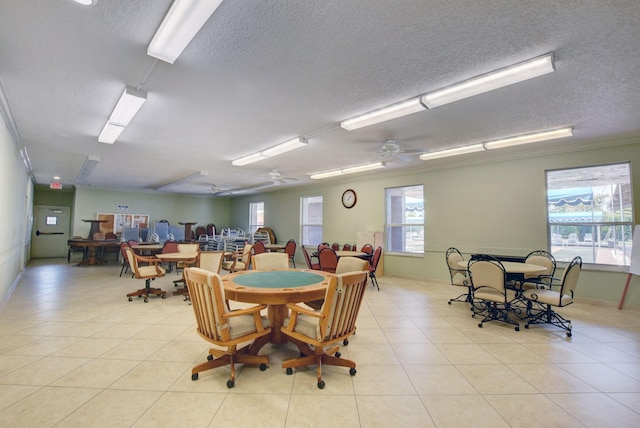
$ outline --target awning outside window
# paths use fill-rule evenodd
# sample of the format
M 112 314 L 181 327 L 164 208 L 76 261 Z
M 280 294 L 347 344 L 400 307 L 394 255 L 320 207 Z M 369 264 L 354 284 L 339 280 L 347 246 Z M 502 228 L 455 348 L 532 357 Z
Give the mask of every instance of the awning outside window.
M 558 189 L 548 190 L 548 205 L 563 206 L 565 205 L 576 206 L 581 204 L 586 205 L 593 205 L 593 193 L 592 188 L 588 187 L 583 188 L 576 188 Z

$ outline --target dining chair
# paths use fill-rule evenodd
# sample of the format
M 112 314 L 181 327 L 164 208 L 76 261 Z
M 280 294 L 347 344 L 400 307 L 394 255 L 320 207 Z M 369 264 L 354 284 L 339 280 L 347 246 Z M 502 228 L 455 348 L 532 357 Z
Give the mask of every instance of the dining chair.
M 339 257 L 337 264 L 335 272 L 337 274 L 341 274 L 349 272 L 360 271 L 364 271 L 368 273 L 369 269 L 369 264 L 368 260 L 363 259 L 356 257 L 347 256 Z
M 452 286 L 465 289 L 466 291 L 455 298 L 449 299 L 448 303 L 450 306 L 452 302 L 465 302 L 471 304 L 473 303 L 473 289 L 468 277 L 468 271 L 465 269 L 461 269 L 457 263 L 465 260 L 459 250 L 454 247 L 450 247 L 446 252 L 446 262 L 449 270 Z
M 209 349 L 206 362 L 197 365 L 192 368 L 191 379 L 195 381 L 201 372 L 226 365 L 230 365 L 230 377 L 225 384 L 229 388 L 234 388 L 236 375 L 235 364 L 258 364 L 261 371 L 266 370 L 269 360 L 267 356 L 249 355 L 250 344 L 238 350 L 237 345 L 247 342 L 253 341 L 255 346 L 259 341 L 262 345 L 267 342 L 271 331 L 269 320 L 260 316 L 260 311 L 266 309 L 267 305 L 258 305 L 238 310 L 230 311 L 226 305 L 223 284 L 220 275 L 198 268 L 186 268 L 185 277 L 197 325 L 197 332 L 203 339 L 218 347 Z
M 369 267 L 369 276 L 371 280 L 373 286 L 374 284 L 379 292 L 379 285 L 375 274 L 382 254 L 382 249 L 379 245 L 374 252 Z
M 289 258 L 288 254 L 280 252 L 264 252 L 266 253 L 257 254 L 252 256 L 252 263 L 253 269 L 258 270 L 262 270 L 277 269 L 281 270 L 290 268 L 289 262 Z
M 535 250 L 528 254 L 525 258 L 524 262 L 541 266 L 543 266 L 547 269 L 544 272 L 531 274 L 524 274 L 523 280 L 520 286 L 521 289 L 543 288 L 550 288 L 556 269 L 556 261 L 553 255 L 544 250 Z
M 131 247 L 126 247 L 125 250 L 126 256 L 135 278 L 145 280 L 145 288 L 127 294 L 128 300 L 132 301 L 134 297 L 143 297 L 146 304 L 150 295 L 155 295 L 159 296 L 163 299 L 166 298 L 166 292 L 161 290 L 160 288 L 153 288 L 149 285 L 151 281 L 164 276 L 166 272 L 164 268 L 160 266 L 160 260 L 156 258 L 144 257 L 136 255 Z M 145 266 L 141 266 L 140 263 L 149 263 Z
M 297 245 L 295 241 L 296 240 L 290 239 L 285 246 L 284 252 L 288 255 L 289 259 L 293 266 L 294 269 L 296 267 L 295 262 L 294 257 L 295 259 L 295 253 Z
M 548 323 L 566 330 L 566 337 L 572 337 L 572 326 L 571 321 L 566 319 L 552 309 L 555 307 L 564 307 L 574 303 L 574 296 L 582 266 L 582 260 L 580 256 L 576 256 L 571 261 L 564 271 L 561 279 L 554 278 L 549 287 L 560 286 L 559 290 L 547 289 L 528 289 L 523 292 L 522 296 L 527 303 L 526 316 L 527 323 L 524 327 L 528 329 L 530 325 Z
M 344 244 L 342 250 L 345 251 L 351 251 L 351 244 Z
M 313 263 L 311 257 L 308 252 L 304 245 L 300 246 L 308 268 L 308 269 L 319 270 L 320 270 L 320 266 L 319 263 Z
M 83 257 L 82 258 L 83 261 L 86 257 L 86 247 L 82 246 L 78 246 L 70 245 L 68 251 L 68 263 L 70 263 L 72 253 L 82 253 Z M 78 240 L 83 238 L 80 236 L 73 236 L 72 239 L 74 240 Z
M 333 249 L 325 247 L 320 250 L 318 255 L 320 270 L 335 273 L 338 261 L 337 253 Z
M 237 251 L 230 255 L 230 259 L 224 260 L 222 264 L 222 269 L 228 270 L 230 273 L 244 270 L 248 270 L 250 265 L 253 245 L 248 243 L 246 243 L 241 251 Z
M 330 245 L 332 246 L 331 247 L 334 251 L 338 251 L 340 248 L 338 243 L 334 243 Z
M 360 251 L 365 253 L 372 254 L 374 251 L 373 246 L 370 244 L 364 244 L 361 248 L 361 250 Z
M 207 271 L 219 274 L 221 269 L 222 263 L 224 256 L 224 251 L 201 251 L 198 256 L 197 267 L 198 267 Z
M 325 383 L 322 377 L 322 365 L 331 365 L 351 368 L 349 372 L 352 376 L 356 374 L 356 362 L 341 357 L 339 343 L 348 344 L 348 339 L 355 331 L 355 325 L 366 287 L 366 272 L 351 272 L 330 277 L 323 305 L 318 311 L 314 311 L 298 304 L 287 304 L 290 314 L 281 328 L 282 333 L 289 336 L 300 352 L 300 357 L 286 360 L 281 364 L 288 375 L 293 374 L 293 368 L 312 365 L 316 365 L 317 375 L 317 387 L 321 389 L 325 387 Z
M 484 317 L 477 326 L 482 328 L 484 323 L 495 320 L 504 322 L 515 326 L 515 330 L 519 332 L 519 324 L 510 318 L 510 312 L 512 308 L 512 304 L 517 298 L 516 291 L 506 288 L 506 274 L 505 269 L 501 262 L 494 257 L 487 255 L 476 255 L 469 260 L 468 268 L 469 276 L 473 289 L 473 317 L 480 315 Z
M 121 257 L 121 265 L 122 263 L 120 274 L 119 276 L 122 277 L 123 273 L 127 273 L 130 267 L 129 264 L 128 257 L 126 252 L 125 249 L 130 247 L 130 245 L 126 242 L 124 242 L 120 244 Z
M 255 241 L 253 245 L 253 253 L 254 255 L 259 254 L 266 253 L 267 251 L 265 246 L 263 242 L 261 241 Z
M 177 243 L 177 253 L 199 253 L 199 244 L 195 243 Z M 176 269 L 176 273 L 182 272 L 186 265 L 184 261 L 178 261 L 175 265 Z

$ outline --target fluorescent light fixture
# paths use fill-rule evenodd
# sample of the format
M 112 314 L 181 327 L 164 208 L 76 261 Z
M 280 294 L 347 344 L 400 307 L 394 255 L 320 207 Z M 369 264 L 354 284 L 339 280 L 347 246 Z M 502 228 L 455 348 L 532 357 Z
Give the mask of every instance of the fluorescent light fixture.
M 232 165 L 237 166 L 241 166 L 245 165 L 265 159 L 267 158 L 261 154 L 263 153 L 255 153 L 232 161 Z
M 261 152 L 262 156 L 269 157 L 273 157 L 292 150 L 302 147 L 307 146 L 308 142 L 305 138 L 301 137 L 297 137 L 272 147 Z
M 426 109 L 427 107 L 422 104 L 420 97 L 395 104 L 376 110 L 348 119 L 341 122 L 340 126 L 347 130 L 353 130 L 379 123 L 421 111 Z
M 113 144 L 119 137 L 126 127 L 137 113 L 147 99 L 147 92 L 142 90 L 137 90 L 133 87 L 127 86 L 119 99 L 103 129 L 99 135 L 98 140 L 100 143 Z
M 186 47 L 222 2 L 222 0 L 174 0 L 170 8 L 152 39 L 148 47 L 147 54 L 164 61 L 173 64 Z
M 545 55 L 470 79 L 439 90 L 432 91 L 422 96 L 422 101 L 428 108 L 432 108 L 513 84 L 549 73 L 555 71 L 553 58 L 553 54 L 550 53 Z
M 385 162 L 376 162 L 372 163 L 343 169 L 339 170 L 330 171 L 322 173 L 318 173 L 310 175 L 310 179 L 321 179 L 348 174 L 361 172 L 371 170 L 382 168 L 386 166 Z
M 20 150 L 20 154 L 27 170 L 31 174 L 33 170 L 31 162 L 29 156 L 27 152 L 27 149 L 28 148 L 24 147 Z
M 483 144 L 477 144 L 473 145 L 467 146 L 446 150 L 428 153 L 422 154 L 419 156 L 421 160 L 429 160 L 458 155 L 475 152 L 486 150 Z
M 116 125 L 127 126 L 145 102 L 147 98 L 147 92 L 142 90 L 137 90 L 133 87 L 127 86 L 121 96 L 109 118 L 109 122 Z
M 96 0 L 73 0 L 77 3 L 81 5 L 88 6 L 92 5 L 94 4 Z
M 483 146 L 487 149 L 495 149 L 512 146 L 550 140 L 560 138 L 568 137 L 573 135 L 572 126 L 564 128 L 536 133 L 528 134 L 485 142 Z
M 88 178 L 91 173 L 100 161 L 100 157 L 96 156 L 88 156 L 83 165 L 76 176 L 74 180 L 75 184 L 88 184 Z
M 118 138 L 125 128 L 124 126 L 115 125 L 108 122 L 105 125 L 105 126 L 98 137 L 98 142 L 103 143 L 109 144 L 113 144 Z

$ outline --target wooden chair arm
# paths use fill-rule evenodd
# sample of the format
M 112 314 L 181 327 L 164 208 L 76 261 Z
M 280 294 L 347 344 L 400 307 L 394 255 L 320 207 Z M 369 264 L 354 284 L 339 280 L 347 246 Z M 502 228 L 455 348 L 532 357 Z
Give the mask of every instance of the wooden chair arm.
M 242 309 L 234 310 L 228 313 L 222 314 L 223 319 L 224 318 L 230 318 L 235 316 L 239 316 L 243 315 L 252 314 L 256 312 L 260 312 L 262 310 L 267 308 L 267 305 L 257 305 L 252 307 Z
M 137 262 L 145 262 L 151 264 L 157 265 L 162 262 L 161 261 L 160 259 L 154 257 L 150 257 L 140 256 L 134 253 L 134 257 L 139 261 Z
M 296 304 L 286 304 L 287 308 L 297 313 L 303 314 L 314 317 L 319 318 L 319 319 L 324 317 L 324 315 L 320 312 L 314 311 L 298 305 Z

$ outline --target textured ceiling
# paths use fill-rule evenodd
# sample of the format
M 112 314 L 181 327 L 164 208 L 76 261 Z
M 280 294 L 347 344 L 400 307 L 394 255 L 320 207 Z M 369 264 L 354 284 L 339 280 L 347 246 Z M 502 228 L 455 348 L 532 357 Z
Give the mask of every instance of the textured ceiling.
M 532 150 L 567 148 L 640 138 L 640 1 L 514 1 L 336 0 L 225 0 L 173 65 L 146 56 L 146 48 L 172 1 L 168 0 L 101 0 L 89 8 L 70 1 L 4 0 L 0 4 L 0 81 L 19 136 L 18 146 L 27 148 L 37 183 L 47 185 L 56 174 L 69 188 L 88 155 L 101 157 L 87 183 L 96 188 L 147 190 L 207 170 L 208 175 L 159 191 L 209 194 L 212 184 L 223 190 L 269 183 L 269 170 L 276 169 L 293 180 L 281 186 L 308 184 L 310 174 L 375 161 L 385 139 L 395 139 L 404 150 L 435 151 L 525 133 L 574 125 L 574 137 L 535 145 L 500 150 L 503 155 L 524 155 Z M 433 109 L 350 132 L 338 127 L 341 120 L 549 52 L 554 52 L 556 72 Z M 114 145 L 99 144 L 96 139 L 126 84 L 148 90 L 148 100 Z M 297 136 L 309 137 L 308 147 L 242 167 L 232 166 L 230 161 Z M 443 167 L 452 159 L 421 162 L 416 154 L 402 156 L 388 163 L 387 169 Z M 473 153 L 454 160 L 488 157 L 488 153 Z

